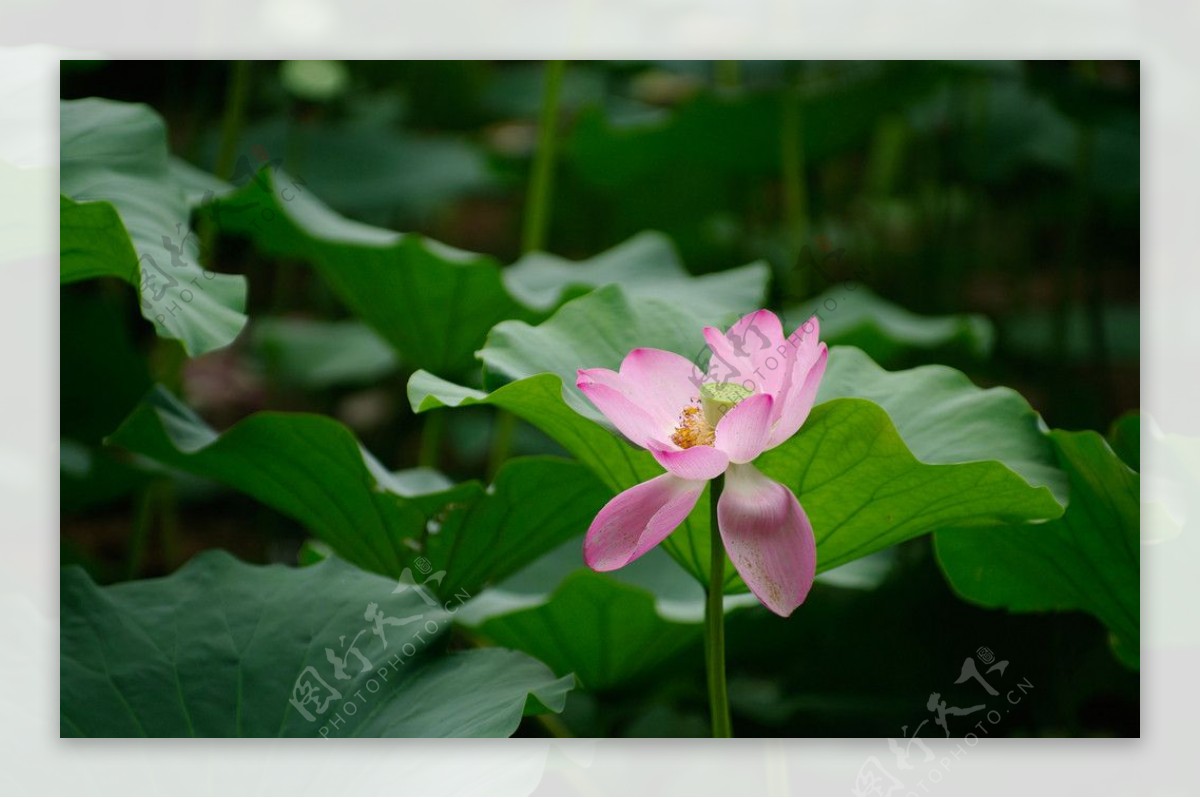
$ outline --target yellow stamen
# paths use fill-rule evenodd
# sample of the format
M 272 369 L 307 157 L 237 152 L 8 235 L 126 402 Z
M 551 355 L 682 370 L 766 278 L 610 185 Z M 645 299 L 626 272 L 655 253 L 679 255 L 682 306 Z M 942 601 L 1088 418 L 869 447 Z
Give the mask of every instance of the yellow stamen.
M 681 413 L 679 424 L 671 436 L 671 441 L 681 448 L 686 449 L 699 445 L 712 446 L 715 441 L 715 427 L 722 417 L 742 400 L 751 395 L 752 391 L 740 385 L 725 383 L 712 383 L 701 386 L 700 397 L 692 399 L 693 404 L 685 407 Z
M 688 406 L 682 411 L 679 425 L 671 436 L 671 441 L 682 449 L 686 449 L 699 445 L 712 446 L 715 439 L 715 432 L 713 426 L 708 422 L 699 406 Z

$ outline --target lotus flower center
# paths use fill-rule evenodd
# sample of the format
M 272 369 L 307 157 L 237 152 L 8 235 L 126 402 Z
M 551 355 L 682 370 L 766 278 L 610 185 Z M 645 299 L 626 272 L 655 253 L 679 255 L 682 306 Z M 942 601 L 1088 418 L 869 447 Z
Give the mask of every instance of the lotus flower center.
M 671 437 L 672 442 L 684 450 L 698 445 L 713 446 L 715 439 L 715 427 L 725 414 L 740 402 L 752 394 L 752 391 L 739 384 L 731 383 L 707 383 L 701 386 L 699 403 L 685 407 L 680 416 L 680 422 Z

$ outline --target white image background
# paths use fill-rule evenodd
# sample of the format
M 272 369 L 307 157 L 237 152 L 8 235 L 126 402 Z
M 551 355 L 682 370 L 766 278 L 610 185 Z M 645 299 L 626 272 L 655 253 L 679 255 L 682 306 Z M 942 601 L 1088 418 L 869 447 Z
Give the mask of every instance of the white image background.
M 1170 0 L 1056 0 L 871 2 L 548 0 L 447 0 L 434 4 L 316 0 L 253 0 L 176 4 L 129 0 L 99 3 L 8 0 L 0 27 L 0 340 L 8 373 L 0 416 L 0 498 L 4 539 L 0 551 L 0 713 L 0 791 L 31 794 L 552 794 L 723 795 L 849 794 L 867 757 L 892 762 L 886 740 L 589 741 L 585 740 L 411 741 L 66 741 L 58 739 L 58 446 L 57 118 L 58 58 L 115 58 L 599 58 L 630 57 L 679 58 L 1140 58 L 1143 78 L 1142 262 L 1143 430 L 1142 740 L 984 740 L 949 768 L 933 794 L 1175 794 L 1200 791 L 1192 742 L 1200 703 L 1200 625 L 1195 622 L 1200 589 L 1200 479 L 1182 463 L 1200 461 L 1200 315 L 1192 304 L 1200 295 L 1200 146 L 1200 46 L 1200 4 Z M 960 741 L 927 739 L 938 757 Z

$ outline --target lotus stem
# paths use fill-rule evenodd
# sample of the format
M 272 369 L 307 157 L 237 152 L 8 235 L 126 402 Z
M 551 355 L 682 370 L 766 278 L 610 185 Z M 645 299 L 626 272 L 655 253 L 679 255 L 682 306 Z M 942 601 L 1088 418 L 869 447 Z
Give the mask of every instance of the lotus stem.
M 711 552 L 710 573 L 705 616 L 705 632 L 706 664 L 712 723 L 712 738 L 728 738 L 733 737 L 727 690 L 725 660 L 723 591 L 725 567 L 725 553 L 719 529 L 717 514 L 718 503 L 724 484 L 723 474 L 710 481 L 710 506 Z

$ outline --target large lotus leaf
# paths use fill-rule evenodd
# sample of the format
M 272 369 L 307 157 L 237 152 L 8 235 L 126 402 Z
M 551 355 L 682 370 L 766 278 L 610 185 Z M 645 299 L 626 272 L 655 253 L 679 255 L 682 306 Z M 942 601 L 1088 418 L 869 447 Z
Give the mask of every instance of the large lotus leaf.
M 413 490 L 408 481 L 387 472 L 340 423 L 322 415 L 271 412 L 254 414 L 219 435 L 164 389 L 155 388 L 107 441 L 183 471 L 218 481 L 244 492 L 302 523 L 340 556 L 365 569 L 398 578 L 422 555 L 444 576 L 430 588 L 446 596 L 462 590 L 473 592 L 518 570 L 529 561 L 583 530 L 606 499 L 604 489 L 582 465 L 552 457 L 518 458 L 504 464 L 489 492 L 478 482 L 467 482 L 442 491 Z
M 79 567 L 63 570 L 61 589 L 60 729 L 63 736 L 116 737 L 479 737 L 512 735 L 525 712 L 561 711 L 573 678 L 557 678 L 546 666 L 517 651 L 490 649 L 445 654 L 444 638 L 456 603 L 432 607 L 413 589 L 394 592 L 397 584 L 334 559 L 301 569 L 243 564 L 222 551 L 204 553 L 170 577 L 97 587 Z
M 879 297 L 862 284 L 848 283 L 830 289 L 812 300 L 785 311 L 782 317 L 797 325 L 815 314 L 821 315 L 822 339 L 831 344 L 854 346 L 862 350 L 878 363 L 893 364 L 905 357 L 922 352 L 960 351 L 981 359 L 990 353 L 994 339 L 994 328 L 986 318 L 977 314 L 959 314 L 943 316 L 926 316 L 917 314 Z
M 762 300 L 769 270 L 762 264 L 751 264 L 723 275 L 696 278 L 688 275 L 664 237 L 644 234 L 589 261 L 570 264 L 547 255 L 531 255 L 507 271 L 489 257 L 461 251 L 415 235 L 398 233 L 345 219 L 328 208 L 304 186 L 278 171 L 266 170 L 236 192 L 210 205 L 211 217 L 222 231 L 250 236 L 266 254 L 310 261 L 346 305 L 390 342 L 405 363 L 437 373 L 456 375 L 475 367 L 475 353 L 493 326 L 505 319 L 537 320 L 583 289 L 620 281 L 633 293 L 642 296 L 666 295 L 678 303 L 733 314 Z
M 938 559 L 953 588 L 963 597 L 989 607 L 1005 607 L 1014 611 L 1083 610 L 1099 618 L 1111 632 L 1115 653 L 1124 663 L 1136 668 L 1139 661 L 1140 480 L 1138 474 L 1123 463 L 1098 433 L 1055 431 L 1051 433 L 1062 467 L 1070 478 L 1071 499 L 1062 518 L 1044 524 L 1015 526 L 989 530 L 942 529 L 934 536 Z
M 931 367 L 888 373 L 852 347 L 833 348 L 819 403 L 798 436 L 759 459 L 762 470 L 795 490 L 812 520 L 818 540 L 818 569 L 825 570 L 944 525 L 1012 523 L 1061 516 L 1065 486 L 1035 412 L 1014 392 L 1004 389 L 981 390 L 954 369 Z M 614 493 L 663 472 L 649 454 L 628 444 L 599 421 L 599 415 L 574 388 L 563 389 L 564 377 L 573 385 L 577 367 L 616 367 L 625 353 L 637 346 L 655 346 L 687 354 L 699 335 L 699 323 L 685 311 L 657 301 L 628 298 L 618 287 L 608 287 L 566 304 L 552 319 L 536 327 L 512 322 L 497 326 L 480 356 L 492 371 L 518 379 L 489 393 L 460 387 L 423 372 L 415 374 L 409 384 L 409 400 L 418 412 L 436 407 L 489 404 L 509 410 L 542 429 L 597 474 Z M 706 579 L 708 558 L 708 501 L 706 492 L 682 528 L 665 541 L 667 549 L 698 578 Z
M 862 397 L 885 409 L 911 452 L 924 463 L 942 464 L 995 461 L 1021 476 L 1029 485 L 1049 491 L 1061 506 L 1067 504 L 1068 479 L 1060 468 L 1042 419 L 1019 393 L 1006 387 L 980 389 L 958 370 L 937 364 L 893 372 L 881 368 L 860 351 L 849 347 L 835 347 L 817 396 L 817 403 L 844 397 Z
M 165 127 L 161 118 L 147 106 L 96 99 L 61 102 L 60 187 L 60 281 L 66 283 L 101 276 L 116 276 L 128 282 L 137 290 L 143 315 L 153 323 L 161 336 L 179 339 L 189 354 L 197 355 L 230 343 L 245 324 L 246 279 L 207 271 L 198 264 L 199 243 L 189 227 L 189 207 L 183 186 L 176 180 L 169 164 Z

